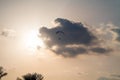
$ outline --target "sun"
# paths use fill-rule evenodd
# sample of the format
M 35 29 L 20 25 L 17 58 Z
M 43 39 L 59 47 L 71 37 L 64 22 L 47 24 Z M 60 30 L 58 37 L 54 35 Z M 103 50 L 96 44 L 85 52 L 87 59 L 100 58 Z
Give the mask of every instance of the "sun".
M 38 31 L 34 30 L 29 30 L 31 31 L 26 32 L 24 38 L 24 44 L 27 49 L 28 50 L 34 52 L 39 49 L 42 48 L 46 47 L 45 46 L 41 38 L 39 37 L 38 36 L 39 32 L 38 34 Z

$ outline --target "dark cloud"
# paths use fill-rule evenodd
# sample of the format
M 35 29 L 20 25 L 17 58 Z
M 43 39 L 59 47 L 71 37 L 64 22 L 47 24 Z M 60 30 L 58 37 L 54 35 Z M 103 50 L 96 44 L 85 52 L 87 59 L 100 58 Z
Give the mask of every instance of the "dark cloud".
M 67 45 L 70 44 L 81 44 L 88 45 L 93 43 L 91 42 L 97 38 L 90 32 L 89 31 L 82 23 L 75 23 L 70 21 L 66 19 L 57 18 L 55 21 L 57 23 L 59 23 L 59 25 L 54 28 L 49 29 L 45 27 L 43 27 L 40 29 L 40 33 L 43 35 L 44 39 L 45 37 L 53 41 L 50 42 L 57 42 L 57 44 Z M 60 34 L 56 34 L 56 30 L 57 32 L 58 30 L 62 30 L 65 34 L 66 35 Z M 61 39 L 59 42 L 58 37 L 61 37 Z
M 87 54 L 88 52 L 88 47 L 90 47 L 90 46 L 99 44 L 97 37 L 92 33 L 88 27 L 79 22 L 73 22 L 66 19 L 58 18 L 55 21 L 56 25 L 57 23 L 58 25 L 52 28 L 43 27 L 41 28 L 40 29 L 41 38 L 43 39 L 48 48 L 49 49 L 56 53 L 57 54 L 61 55 L 65 57 L 74 57 L 80 54 Z M 91 49 L 91 51 L 95 52 L 96 53 L 104 53 L 109 52 L 104 48 L 99 47 Z M 62 33 L 60 33 L 57 34 L 55 33 L 59 31 L 60 32 L 62 31 Z
M 62 47 L 58 47 L 60 48 L 52 51 L 56 53 L 59 55 L 61 55 L 65 57 L 74 57 L 79 54 L 83 54 L 87 53 L 87 50 L 86 49 L 81 47 L 82 48 L 78 47 L 80 48 L 72 48 Z
M 111 51 L 111 49 L 109 49 L 98 47 L 94 47 L 96 48 L 91 48 L 90 50 L 97 53 L 104 54 Z

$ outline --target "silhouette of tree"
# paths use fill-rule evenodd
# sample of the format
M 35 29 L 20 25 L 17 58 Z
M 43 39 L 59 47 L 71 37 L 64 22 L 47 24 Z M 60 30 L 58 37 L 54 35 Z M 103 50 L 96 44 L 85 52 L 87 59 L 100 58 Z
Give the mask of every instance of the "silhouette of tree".
M 8 73 L 4 72 L 4 68 L 0 66 L 0 80 L 1 80 L 1 78 L 7 75 L 7 74 Z
M 27 74 L 22 76 L 24 80 L 43 80 L 44 77 L 40 74 L 36 73 L 32 73 L 31 75 L 31 73 L 27 73 Z M 23 80 L 21 78 L 17 78 L 17 80 Z
M 23 80 L 20 78 L 18 76 L 16 80 Z

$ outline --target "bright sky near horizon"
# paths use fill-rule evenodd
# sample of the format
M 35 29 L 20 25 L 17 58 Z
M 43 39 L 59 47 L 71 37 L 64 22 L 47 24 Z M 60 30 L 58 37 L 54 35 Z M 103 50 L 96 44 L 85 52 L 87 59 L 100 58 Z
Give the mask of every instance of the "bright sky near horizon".
M 43 74 L 46 80 L 104 80 L 119 80 L 120 70 L 120 53 L 119 55 L 120 47 L 120 8 L 120 0 L 0 0 L 0 66 L 4 67 L 8 73 L 8 75 L 2 79 L 5 80 L 14 80 L 18 77 L 20 77 L 25 74 L 29 72 L 37 72 Z M 59 29 L 64 31 L 65 36 L 64 34 L 59 35 L 61 40 L 60 41 L 54 32 Z M 79 21 L 87 26 L 87 30 L 84 25 L 78 24 Z M 94 39 L 96 36 L 98 40 Z M 79 32 L 81 28 L 82 32 Z M 81 38 L 78 38 L 80 34 Z M 116 76 L 110 76 L 114 74 Z

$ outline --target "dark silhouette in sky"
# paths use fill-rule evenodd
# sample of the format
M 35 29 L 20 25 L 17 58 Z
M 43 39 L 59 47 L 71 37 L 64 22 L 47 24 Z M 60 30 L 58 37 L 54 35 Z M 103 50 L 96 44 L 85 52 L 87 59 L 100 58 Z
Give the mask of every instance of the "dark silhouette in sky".
M 58 35 L 58 39 L 61 40 L 62 36 L 60 36 L 62 34 L 62 35 L 65 35 L 63 31 L 60 31 L 60 30 L 56 31 L 56 35 Z M 60 35 L 59 35 L 60 34 Z
M 23 80 L 43 80 L 44 77 L 40 74 L 36 73 L 28 73 L 22 76 L 23 78 Z M 17 80 L 22 80 L 22 79 L 18 77 Z
M 7 75 L 7 74 L 4 70 L 4 68 L 0 66 L 0 79 L 1 80 L 1 78 Z
M 56 34 L 60 34 L 58 33 L 64 34 L 64 32 L 62 31 L 56 31 Z

